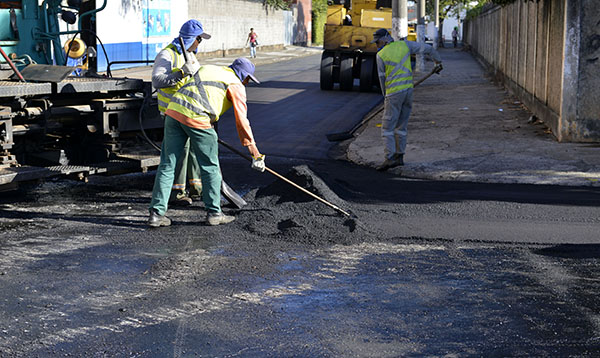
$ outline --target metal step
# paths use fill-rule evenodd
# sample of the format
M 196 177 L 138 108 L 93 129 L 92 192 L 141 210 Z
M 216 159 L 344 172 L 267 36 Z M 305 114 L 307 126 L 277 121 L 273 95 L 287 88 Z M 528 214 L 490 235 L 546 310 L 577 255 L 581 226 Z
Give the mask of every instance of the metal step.
M 42 179 L 51 177 L 70 176 L 75 176 L 80 179 L 84 179 L 91 175 L 99 174 L 114 175 L 140 171 L 146 172 L 149 168 L 158 166 L 160 162 L 160 157 L 152 154 L 127 154 L 106 162 L 87 165 L 62 165 L 46 167 L 41 167 L 25 166 L 4 168 L 0 169 L 0 186 L 13 183 Z
M 52 175 L 52 172 L 48 168 L 40 167 L 20 166 L 22 167 L 14 167 L 4 168 L 0 169 L 0 185 L 9 184 L 15 182 L 36 180 L 48 177 Z

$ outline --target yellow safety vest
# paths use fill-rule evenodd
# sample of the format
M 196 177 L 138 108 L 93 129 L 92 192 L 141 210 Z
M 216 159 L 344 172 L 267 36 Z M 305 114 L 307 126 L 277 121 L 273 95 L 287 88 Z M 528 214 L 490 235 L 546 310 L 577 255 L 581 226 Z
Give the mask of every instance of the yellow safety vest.
M 220 116 L 224 113 L 232 106 L 232 102 L 227 98 L 227 89 L 232 84 L 241 84 L 241 82 L 235 73 L 231 68 L 224 66 L 206 65 L 201 67 L 193 77 L 186 78 L 185 83 L 174 95 L 168 106 L 169 111 L 174 111 L 190 119 L 193 123 L 192 127 L 207 127 L 218 120 Z
M 404 41 L 396 41 L 390 43 L 376 54 L 382 59 L 385 66 L 385 90 L 386 95 L 402 91 L 413 87 L 413 81 L 410 54 L 410 50 Z
M 182 78 L 181 80 L 177 82 L 174 86 L 162 88 L 157 90 L 157 94 L 158 106 L 160 112 L 163 113 L 165 112 L 172 97 L 179 88 L 185 83 L 185 79 Z M 181 67 L 185 64 L 185 60 L 182 54 L 178 53 L 175 46 L 173 44 L 169 44 L 168 46 L 163 49 L 169 51 L 171 55 L 172 61 L 172 72 L 180 71 Z

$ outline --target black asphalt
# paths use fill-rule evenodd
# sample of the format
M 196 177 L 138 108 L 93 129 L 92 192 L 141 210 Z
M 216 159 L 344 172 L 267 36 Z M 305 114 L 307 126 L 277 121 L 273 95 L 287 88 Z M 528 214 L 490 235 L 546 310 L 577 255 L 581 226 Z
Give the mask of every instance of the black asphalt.
M 349 219 L 268 175 L 252 171 L 246 161 L 222 149 L 222 168 L 229 185 L 245 197 L 250 205 L 240 210 L 224 207 L 238 219 L 225 227 L 207 227 L 203 222 L 205 213 L 199 201 L 187 208 L 169 208 L 173 226 L 152 230 L 145 226 L 154 173 L 91 178 L 89 183 L 52 181 L 0 196 L 0 357 L 422 357 L 595 356 L 600 349 L 600 307 L 596 298 L 600 274 L 600 248 L 598 244 L 600 191 L 594 188 L 490 184 L 412 180 L 327 158 L 326 134 L 332 125 L 319 113 L 308 116 L 311 128 L 327 128 L 324 132 L 282 130 L 287 120 L 296 129 L 310 109 L 291 111 L 280 117 L 260 101 L 304 89 L 317 109 L 345 102 L 372 101 L 357 93 L 318 92 L 318 66 L 309 57 L 289 64 L 304 69 L 302 74 L 272 67 L 259 68 L 270 87 L 248 89 L 250 116 L 259 146 L 267 155 L 267 165 L 358 216 Z M 218 130 L 229 142 L 236 142 L 234 127 L 224 121 Z M 297 101 L 294 96 L 276 101 L 285 109 Z M 306 78 L 300 86 L 286 75 Z

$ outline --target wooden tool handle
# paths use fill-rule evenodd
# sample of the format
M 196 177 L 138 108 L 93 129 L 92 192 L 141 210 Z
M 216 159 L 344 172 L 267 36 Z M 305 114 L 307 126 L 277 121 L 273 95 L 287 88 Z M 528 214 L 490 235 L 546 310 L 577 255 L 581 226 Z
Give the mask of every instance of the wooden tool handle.
M 298 189 L 312 197 L 318 200 L 336 210 L 349 217 L 351 216 L 351 214 L 311 192 L 300 186 L 283 176 L 271 169 L 265 166 L 265 170 L 282 180 Z M 246 159 L 252 162 L 252 158 L 248 155 L 241 152 L 229 144 L 220 139 L 217 141 L 228 149 Z

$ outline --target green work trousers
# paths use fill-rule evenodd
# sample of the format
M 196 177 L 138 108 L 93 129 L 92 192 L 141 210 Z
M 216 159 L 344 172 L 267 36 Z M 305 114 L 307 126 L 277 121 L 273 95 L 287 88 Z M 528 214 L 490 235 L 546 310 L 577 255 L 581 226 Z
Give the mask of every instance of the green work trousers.
M 176 164 L 184 152 L 185 145 L 189 138 L 190 150 L 194 152 L 199 166 L 201 179 L 203 187 L 202 192 L 202 198 L 207 212 L 221 212 L 220 204 L 221 200 L 220 192 L 222 179 L 219 164 L 217 135 L 215 129 L 195 129 L 187 126 L 166 115 L 164 125 L 164 136 L 161 151 L 161 158 L 155 178 L 150 210 L 156 210 L 161 216 L 167 212 L 169 198 L 175 175 Z
M 186 181 L 189 192 L 189 196 L 200 196 L 202 191 L 202 187 L 200 173 L 200 168 L 195 154 L 193 150 L 190 150 L 190 142 L 188 138 L 185 144 L 184 151 L 180 157 L 176 164 L 175 176 L 175 180 L 172 187 L 171 200 L 187 196 L 186 193 Z

